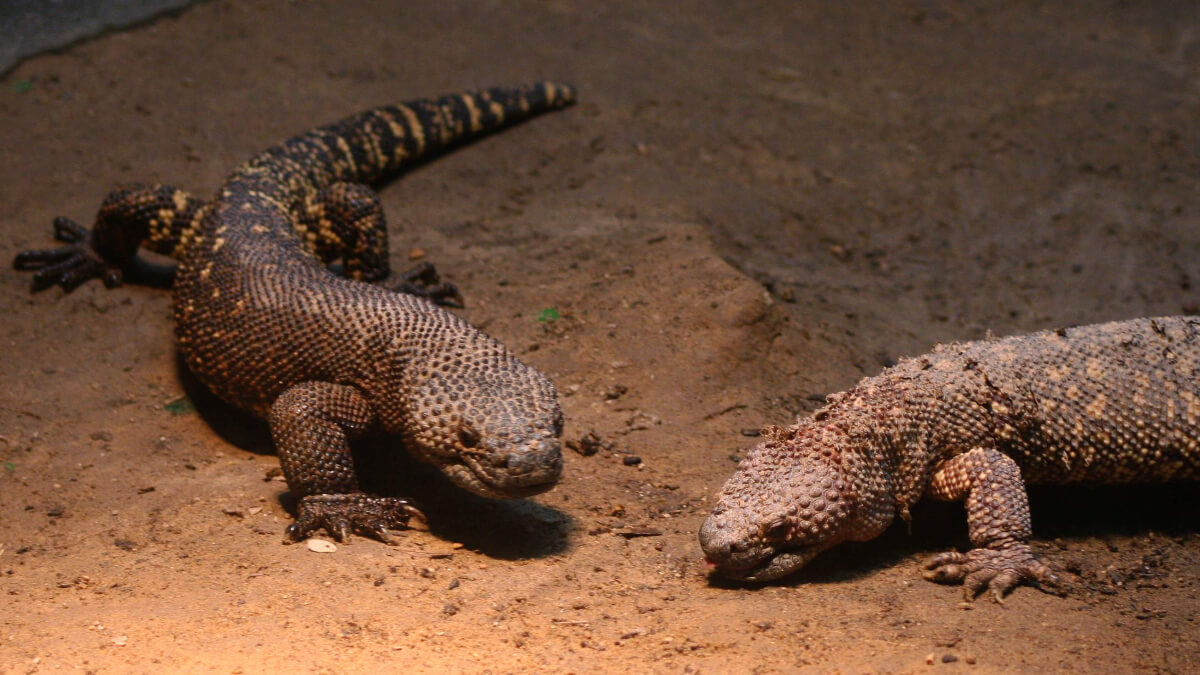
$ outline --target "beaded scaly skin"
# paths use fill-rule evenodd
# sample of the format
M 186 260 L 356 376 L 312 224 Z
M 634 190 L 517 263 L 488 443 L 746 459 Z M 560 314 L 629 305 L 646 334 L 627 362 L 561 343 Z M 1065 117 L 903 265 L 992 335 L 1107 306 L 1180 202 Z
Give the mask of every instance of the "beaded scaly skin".
M 882 533 L 897 516 L 909 520 L 909 507 L 923 497 L 965 502 L 972 550 L 939 554 L 928 563 L 926 579 L 963 585 L 968 600 L 988 588 L 997 601 L 1023 580 L 1057 591 L 1060 580 L 1032 554 L 1028 541 L 1032 532 L 1025 482 L 1110 484 L 1200 479 L 1200 317 L 1180 316 L 1107 323 L 1006 338 L 937 346 L 929 355 L 904 360 L 876 377 L 863 379 L 853 390 L 828 397 L 828 405 L 786 429 L 770 428 L 725 485 L 718 502 L 699 532 L 701 547 L 718 573 L 735 579 L 764 581 L 786 576 L 838 542 L 868 540 Z
M 173 290 L 177 342 L 188 366 L 218 397 L 268 420 L 290 491 L 299 498 L 297 520 L 287 532 L 295 540 L 324 527 L 340 540 L 353 530 L 389 540 L 388 528 L 402 527 L 418 512 L 403 499 L 363 494 L 348 443 L 358 437 L 379 432 L 399 435 L 410 454 L 439 467 L 456 485 L 489 497 L 522 497 L 550 489 L 560 476 L 562 415 L 555 388 L 547 378 L 509 353 L 501 344 L 435 304 L 460 304 L 459 292 L 426 263 L 399 277 L 389 276 L 386 226 L 378 199 L 370 188 L 431 155 L 546 111 L 571 105 L 576 95 L 572 86 L 546 82 L 515 88 L 497 88 L 372 109 L 293 138 L 254 157 L 235 171 L 212 201 L 203 202 L 172 186 L 127 186 L 115 191 L 104 201 L 91 232 L 62 217 L 54 221 L 56 237 L 68 245 L 52 250 L 21 252 L 14 261 L 16 269 L 35 270 L 34 291 L 58 284 L 68 290 L 93 277 L 118 286 L 140 246 L 179 259 Z M 327 267 L 340 258 L 342 277 Z

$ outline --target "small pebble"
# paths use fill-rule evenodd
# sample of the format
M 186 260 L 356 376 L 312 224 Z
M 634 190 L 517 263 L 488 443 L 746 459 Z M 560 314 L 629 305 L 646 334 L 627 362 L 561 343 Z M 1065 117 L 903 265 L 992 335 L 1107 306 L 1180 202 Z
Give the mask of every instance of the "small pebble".
M 622 458 L 623 465 L 630 466 L 638 465 L 642 463 L 642 459 L 638 456 L 634 455 L 627 455 Z
M 570 440 L 566 441 L 567 447 L 584 456 L 590 456 L 596 454 L 600 449 L 612 450 L 614 443 L 604 441 L 600 436 L 593 431 L 589 431 L 581 437 L 578 441 Z
M 620 384 L 615 384 L 603 392 L 603 398 L 606 400 L 616 400 L 628 392 L 628 388 L 624 385 Z
M 306 543 L 308 549 L 313 552 L 320 553 L 333 553 L 338 549 L 333 542 L 323 539 L 309 538 Z

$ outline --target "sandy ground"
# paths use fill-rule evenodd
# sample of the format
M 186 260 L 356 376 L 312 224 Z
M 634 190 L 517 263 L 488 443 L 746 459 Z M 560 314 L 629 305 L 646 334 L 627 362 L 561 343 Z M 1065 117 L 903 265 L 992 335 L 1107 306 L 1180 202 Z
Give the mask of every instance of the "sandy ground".
M 541 497 L 507 504 L 472 497 L 397 457 L 395 443 L 373 442 L 360 449 L 430 514 L 430 531 L 409 531 L 394 548 L 360 538 L 328 555 L 279 543 L 291 515 L 264 427 L 216 402 L 180 368 L 173 345 L 168 292 L 148 284 L 29 295 L 26 276 L 0 273 L 3 314 L 0 402 L 0 672 L 526 671 L 739 672 L 813 671 L 1194 670 L 1200 654 L 1200 499 L 1192 487 L 1034 491 L 1035 549 L 1073 585 L 1066 599 L 1022 587 L 1004 604 L 959 605 L 959 589 L 921 581 L 920 560 L 967 542 L 961 506 L 920 508 L 911 535 L 899 526 L 871 544 L 841 547 L 784 583 L 745 589 L 709 579 L 694 533 L 757 427 L 804 415 L 824 395 L 939 341 L 1138 316 L 1198 311 L 1200 16 L 1173 3 L 827 3 L 683 2 L 657 11 L 626 2 L 214 2 L 23 64 L 0 82 L 0 259 L 49 242 L 51 218 L 66 214 L 87 223 L 106 191 L 121 181 L 169 182 L 209 195 L 236 164 L 278 139 L 369 105 L 479 86 L 557 77 L 579 85 L 582 103 L 430 163 L 382 190 L 397 268 L 418 247 L 465 291 L 467 316 L 552 377 L 562 391 L 569 439 L 593 431 L 614 445 L 590 457 L 568 451 L 562 485 Z

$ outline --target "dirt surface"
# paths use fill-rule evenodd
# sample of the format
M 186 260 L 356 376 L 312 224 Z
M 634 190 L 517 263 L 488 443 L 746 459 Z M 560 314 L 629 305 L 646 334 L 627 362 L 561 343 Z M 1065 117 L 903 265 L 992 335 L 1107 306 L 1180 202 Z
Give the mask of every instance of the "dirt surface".
M 821 396 L 940 341 L 1198 309 L 1200 246 L 1200 17 L 1175 3 L 819 3 L 687 2 L 651 12 L 638 2 L 332 2 L 212 1 L 167 18 L 24 63 L 0 82 L 0 259 L 48 243 L 54 215 L 89 221 L 107 190 L 121 181 L 169 182 L 209 195 L 236 164 L 286 136 L 374 104 L 480 86 L 556 77 L 579 85 L 581 103 L 428 164 L 382 190 L 397 268 L 418 247 L 464 290 L 467 316 L 552 377 L 562 391 L 569 440 L 592 431 L 610 445 L 590 457 L 568 451 L 562 485 L 539 498 L 509 503 L 474 498 L 397 456 L 394 442 L 365 443 L 360 453 L 430 514 L 430 531 L 409 531 L 394 548 L 360 538 L 328 555 L 281 543 L 290 504 L 263 426 L 216 402 L 179 367 L 162 283 L 30 295 L 24 274 L 0 273 L 4 314 L 0 406 L 0 672 L 115 671 L 796 671 L 1193 670 L 1200 655 L 1200 501 L 1193 487 L 1035 490 L 1035 548 L 1074 588 L 1066 599 L 1022 587 L 1002 606 L 984 600 L 962 608 L 959 589 L 921 581 L 920 560 L 967 542 L 961 506 L 920 508 L 911 535 L 899 526 L 872 543 L 839 548 L 783 583 L 748 589 L 710 580 L 695 538 L 700 523 L 756 428 L 811 411 Z

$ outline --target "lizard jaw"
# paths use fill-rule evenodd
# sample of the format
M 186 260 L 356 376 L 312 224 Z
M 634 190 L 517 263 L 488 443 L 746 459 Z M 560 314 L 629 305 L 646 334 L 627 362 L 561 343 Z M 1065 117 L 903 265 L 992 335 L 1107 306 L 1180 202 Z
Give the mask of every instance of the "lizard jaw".
M 456 485 L 480 496 L 496 499 L 519 499 L 546 492 L 555 486 L 561 473 L 561 454 L 545 464 L 529 472 L 515 474 L 504 471 L 488 470 L 487 464 L 469 455 L 465 455 L 457 462 L 446 464 L 441 467 L 445 475 Z
M 769 553 L 762 561 L 750 567 L 738 568 L 723 567 L 712 561 L 708 561 L 710 565 L 716 567 L 715 571 L 724 577 L 739 581 L 754 582 L 765 582 L 775 580 L 786 576 L 798 570 L 809 562 L 819 553 L 829 547 L 808 547 Z

